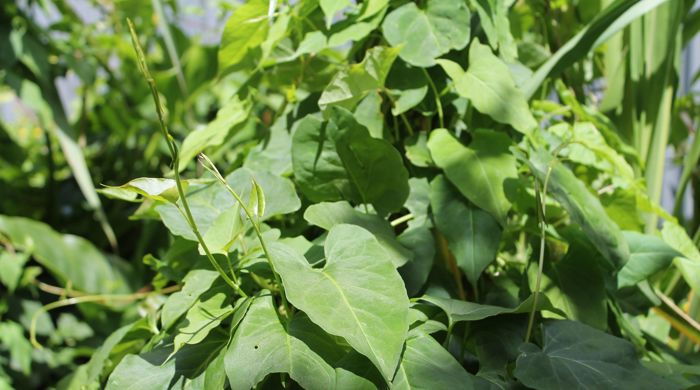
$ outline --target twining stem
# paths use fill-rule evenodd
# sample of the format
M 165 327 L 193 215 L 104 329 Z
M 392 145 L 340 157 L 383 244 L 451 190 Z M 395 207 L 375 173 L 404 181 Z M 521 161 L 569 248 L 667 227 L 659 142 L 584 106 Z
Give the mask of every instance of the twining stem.
M 435 85 L 432 79 L 425 68 L 420 68 L 423 72 L 424 75 L 427 80 L 429 86 L 430 86 L 431 90 L 435 97 L 435 101 L 438 114 L 440 128 L 445 128 L 444 122 L 444 118 L 443 109 L 440 97 L 440 94 Z
M 204 153 L 200 153 L 199 157 L 201 162 L 205 169 L 206 169 L 216 177 L 218 181 L 222 183 L 228 191 L 234 198 L 244 212 L 251 223 L 273 274 L 281 295 L 281 300 L 287 319 L 290 319 L 292 314 L 289 307 L 283 285 L 279 275 L 276 271 L 269 252 L 258 223 L 255 222 L 254 215 L 251 211 L 245 204 L 237 192 L 232 188 L 221 174 L 213 163 Z
M 138 292 L 130 294 L 110 294 L 84 295 L 75 291 L 75 296 L 59 300 L 45 305 L 36 310 L 32 317 L 29 331 L 30 335 L 30 341 L 33 346 L 38 349 L 43 349 L 42 345 L 36 340 L 36 332 L 37 320 L 41 314 L 57 308 L 90 302 L 97 303 L 104 303 L 118 301 L 127 302 L 141 299 L 153 294 L 168 294 L 180 290 L 181 285 L 174 285 L 158 291 L 150 291 Z M 58 287 L 52 286 L 54 290 L 52 293 L 62 290 Z
M 435 231 L 436 244 L 438 253 L 443 259 L 447 268 L 453 276 L 459 298 L 464 301 L 467 299 L 462 280 L 461 273 L 456 263 L 456 261 L 452 253 L 450 252 L 446 238 L 439 232 Z
M 184 192 L 179 173 L 179 155 L 177 145 L 174 139 L 169 132 L 165 120 L 164 113 L 155 82 L 146 63 L 145 56 L 141 47 L 133 24 L 131 20 L 127 17 L 127 21 L 131 35 L 133 45 L 137 55 L 138 65 L 148 84 L 155 104 L 161 131 L 167 143 L 173 162 L 173 167 L 177 189 L 184 211 L 184 215 L 187 222 L 205 253 L 207 258 L 220 275 L 222 279 L 243 297 L 247 297 L 247 295 L 240 287 L 235 273 L 229 277 L 221 266 L 213 256 L 200 233 L 192 214 Z
M 528 324 L 526 333 L 525 342 L 530 340 L 534 323 L 534 319 L 537 308 L 541 286 L 541 282 L 543 271 L 544 259 L 544 255 L 546 236 L 545 205 L 548 182 L 553 168 L 553 164 L 557 162 L 556 157 L 548 166 L 542 190 L 540 191 L 539 182 L 535 181 L 536 198 L 537 208 L 537 214 L 540 226 L 540 233 L 541 237 L 540 242 L 540 247 L 538 263 L 538 270 L 536 278 L 535 287 L 533 294 L 533 305 L 529 315 Z

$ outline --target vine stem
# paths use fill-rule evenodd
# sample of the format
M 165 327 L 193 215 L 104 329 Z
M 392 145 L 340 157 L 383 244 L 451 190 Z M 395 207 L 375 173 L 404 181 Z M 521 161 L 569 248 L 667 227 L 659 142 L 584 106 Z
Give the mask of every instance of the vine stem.
M 177 146 L 166 125 L 164 111 L 159 96 L 155 82 L 151 74 L 147 64 L 132 21 L 127 17 L 127 21 L 131 36 L 133 45 L 136 52 L 139 68 L 148 83 L 155 105 L 161 131 L 167 143 L 173 162 L 173 167 L 176 185 L 179 197 L 183 206 L 185 219 L 193 232 L 211 264 L 217 271 L 224 281 L 242 296 L 247 297 L 248 295 L 241 289 L 236 276 L 234 272 L 230 278 L 213 256 L 200 233 L 192 214 L 183 189 L 179 172 L 179 154 Z
M 36 340 L 36 332 L 37 320 L 41 314 L 57 308 L 79 304 L 92 302 L 99 303 L 103 303 L 113 301 L 123 301 L 127 302 L 140 299 L 156 293 L 163 294 L 167 294 L 181 290 L 181 285 L 176 285 L 157 291 L 152 291 L 138 292 L 130 294 L 107 294 L 87 295 L 75 292 L 75 296 L 52 302 L 41 307 L 35 311 L 32 317 L 29 331 L 30 335 L 30 342 L 36 349 L 43 349 L 43 346 Z M 54 286 L 50 286 L 52 289 L 51 293 L 55 293 L 63 289 Z
M 535 187 L 537 207 L 537 214 L 540 226 L 540 233 L 541 237 L 540 242 L 540 247 L 538 263 L 538 270 L 535 284 L 535 288 L 533 292 L 533 305 L 529 314 L 528 323 L 525 340 L 525 342 L 529 342 L 533 330 L 535 314 L 537 310 L 542 278 L 544 261 L 544 253 L 546 241 L 546 234 L 545 205 L 548 182 L 552 171 L 553 165 L 556 161 L 556 157 L 548 166 L 542 190 L 540 190 L 539 183 L 535 180 Z
M 244 212 L 251 223 L 273 274 L 280 291 L 281 301 L 288 321 L 291 317 L 292 313 L 286 298 L 286 294 L 282 283 L 280 277 L 275 268 L 270 254 L 265 241 L 262 235 L 259 225 L 255 222 L 253 213 L 251 211 L 245 204 L 237 192 L 232 188 L 221 174 L 213 163 L 204 153 L 200 153 L 199 157 L 201 164 L 219 180 L 234 198 Z M 256 190 L 255 188 L 251 188 L 251 192 Z M 257 185 L 254 181 L 253 185 Z
M 428 84 L 430 87 L 435 97 L 435 101 L 438 114 L 440 128 L 445 128 L 444 121 L 444 117 L 442 104 L 440 98 L 440 94 L 437 89 L 432 79 L 425 68 L 421 68 L 422 71 L 427 80 Z

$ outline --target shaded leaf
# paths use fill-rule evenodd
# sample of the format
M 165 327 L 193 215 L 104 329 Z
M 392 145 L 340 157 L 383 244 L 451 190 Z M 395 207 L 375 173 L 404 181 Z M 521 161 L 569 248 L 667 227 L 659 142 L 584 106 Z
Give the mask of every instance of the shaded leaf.
M 658 377 L 641 365 L 636 355 L 634 346 L 629 342 L 574 321 L 549 321 L 543 325 L 543 345 L 542 349 L 532 344 L 524 344 L 521 348 L 522 353 L 517 360 L 514 375 L 526 386 L 545 390 L 550 389 L 575 388 L 614 389 L 625 388 L 648 389 L 674 389 L 679 387 Z
M 436 226 L 447 240 L 450 250 L 454 255 L 458 265 L 471 285 L 475 285 L 484 269 L 495 259 L 498 251 L 501 235 L 501 229 L 496 219 L 488 213 L 465 203 L 462 197 L 443 175 L 438 175 L 431 184 L 430 202 Z

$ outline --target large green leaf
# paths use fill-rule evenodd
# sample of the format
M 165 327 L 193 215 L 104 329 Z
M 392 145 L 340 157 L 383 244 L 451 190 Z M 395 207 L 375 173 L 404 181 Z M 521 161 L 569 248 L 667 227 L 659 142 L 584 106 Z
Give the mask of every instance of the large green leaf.
M 440 175 L 431 182 L 430 202 L 436 226 L 447 240 L 450 250 L 454 255 L 458 266 L 464 273 L 471 285 L 475 285 L 482 272 L 496 257 L 498 251 L 501 235 L 501 229 L 496 219 L 487 212 L 467 204 L 459 193 L 447 180 L 444 176 Z
M 386 17 L 382 25 L 383 34 L 389 44 L 395 47 L 400 47 L 400 57 L 406 62 L 416 66 L 429 67 L 435 64 L 435 59 L 454 49 L 460 50 L 466 46 L 470 37 L 470 14 L 469 9 L 463 1 L 443 0 L 428 0 L 425 9 L 420 9 L 414 2 L 409 2 L 394 10 Z
M 543 390 L 571 388 L 598 389 L 617 389 L 624 388 L 647 389 L 674 389 L 679 387 L 653 374 L 641 365 L 636 355 L 634 346 L 629 342 L 574 321 L 550 321 L 543 325 L 543 348 L 527 343 L 521 347 L 522 354 L 517 359 L 514 375 L 526 386 Z
M 599 252 L 603 255 L 612 269 L 621 269 L 629 257 L 629 247 L 620 229 L 605 212 L 598 198 L 592 194 L 586 186 L 570 170 L 544 150 L 538 150 L 531 153 L 531 158 L 527 161 L 533 173 L 542 183 L 547 182 L 547 193 L 552 195 L 568 212 L 573 222 L 580 226 Z
M 323 202 L 309 206 L 304 213 L 304 217 L 309 223 L 330 231 L 335 226 L 341 224 L 348 224 L 360 226 L 372 233 L 380 244 L 385 249 L 385 254 L 397 267 L 402 265 L 411 259 L 412 255 L 409 250 L 398 242 L 391 225 L 385 220 L 376 215 L 364 213 L 354 209 L 346 202 L 342 201 L 333 203 Z
M 227 22 L 222 35 L 218 56 L 219 74 L 225 74 L 233 67 L 244 61 L 251 51 L 259 47 L 265 40 L 267 36 L 269 28 L 268 11 L 268 0 L 253 0 L 241 4 L 233 13 Z
M 375 364 L 387 381 L 393 377 L 408 329 L 408 298 L 401 278 L 382 247 L 372 234 L 357 226 L 340 224 L 330 230 L 324 246 L 326 260 L 324 268 L 312 268 L 306 260 L 290 248 L 278 243 L 271 244 L 271 255 L 275 268 L 280 275 L 289 301 L 307 314 L 312 321 L 331 334 L 344 337 L 353 348 L 367 357 Z
M 76 290 L 89 293 L 128 293 L 134 280 L 130 280 L 127 271 L 127 266 L 122 260 L 115 257 L 108 257 L 83 238 L 68 234 L 64 235 L 60 234 L 47 225 L 43 223 L 20 217 L 11 217 L 0 215 L 0 233 L 9 239 L 14 246 L 32 254 L 33 258 L 49 271 L 56 279 L 64 285 L 68 283 Z
M 671 263 L 675 257 L 681 256 L 681 253 L 672 248 L 661 239 L 654 236 L 633 232 L 625 232 L 624 236 L 630 248 L 630 256 L 628 261 L 617 275 L 618 287 L 632 286 L 648 278 L 658 272 L 667 268 Z
M 313 117 L 308 116 L 301 121 L 293 137 L 292 154 L 294 173 L 300 188 L 309 199 L 316 202 L 346 199 L 359 203 L 372 204 L 381 215 L 400 209 L 409 194 L 408 175 L 398 151 L 388 142 L 371 136 L 366 128 L 359 124 L 348 110 L 337 107 L 330 107 L 327 111 L 330 120 L 324 123 Z
M 506 197 L 504 190 L 504 182 L 508 179 L 517 178 L 516 159 L 507 151 L 512 141 L 504 134 L 488 130 L 475 130 L 473 142 L 467 148 L 463 145 L 452 135 L 447 130 L 439 129 L 431 133 L 428 145 L 433 159 L 438 166 L 444 170 L 447 177 L 467 199 L 476 205 L 492 214 L 502 225 L 505 221 L 506 215 L 510 207 L 510 203 Z
M 398 54 L 398 50 L 396 49 L 378 46 L 367 51 L 365 57 L 361 63 L 352 65 L 338 72 L 330 83 L 324 90 L 318 101 L 318 105 L 324 110 L 329 106 L 336 105 L 352 110 L 358 102 L 364 98 L 370 92 L 375 91 L 384 87 L 384 83 L 391 67 Z
M 511 125 L 515 129 L 522 133 L 527 134 L 538 126 L 530 111 L 526 99 L 521 90 L 517 88 L 507 65 L 492 53 L 489 47 L 481 44 L 478 40 L 474 40 L 471 45 L 469 53 L 469 66 L 466 72 L 456 63 L 449 60 L 438 60 L 438 62 L 453 81 L 458 94 L 470 100 L 478 111 L 488 115 L 498 122 Z
M 454 357 L 429 335 L 425 335 L 406 340 L 406 347 L 402 357 L 400 365 L 392 384 L 392 389 L 428 389 L 443 390 L 489 388 L 484 385 L 484 381 L 470 374 L 456 361 Z
M 235 332 L 225 355 L 225 367 L 231 388 L 244 390 L 252 388 L 270 373 L 287 373 L 296 381 L 305 388 L 312 389 L 334 389 L 335 377 L 334 369 L 302 341 L 287 332 L 281 322 L 276 312 L 270 295 L 255 297 L 246 314 Z

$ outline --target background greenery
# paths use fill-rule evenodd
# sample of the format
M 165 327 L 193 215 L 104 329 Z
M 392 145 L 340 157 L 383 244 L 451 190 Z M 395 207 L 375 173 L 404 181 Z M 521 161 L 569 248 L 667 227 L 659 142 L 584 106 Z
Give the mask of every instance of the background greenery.
M 0 388 L 294 388 L 688 388 L 700 385 L 700 196 L 694 195 L 690 214 L 682 208 L 685 192 L 697 194 L 700 139 L 695 134 L 700 114 L 694 94 L 679 91 L 682 52 L 700 28 L 700 14 L 689 0 L 485 0 L 365 1 L 333 0 L 214 2 L 205 4 L 169 1 L 26 1 L 0 4 L 0 92 L 5 110 L 0 126 Z M 660 208 L 666 153 L 670 149 L 682 170 L 672 210 Z M 204 21 L 208 39 L 184 30 L 191 20 Z

